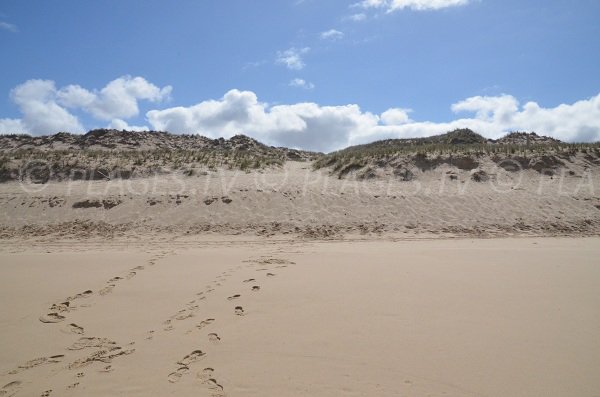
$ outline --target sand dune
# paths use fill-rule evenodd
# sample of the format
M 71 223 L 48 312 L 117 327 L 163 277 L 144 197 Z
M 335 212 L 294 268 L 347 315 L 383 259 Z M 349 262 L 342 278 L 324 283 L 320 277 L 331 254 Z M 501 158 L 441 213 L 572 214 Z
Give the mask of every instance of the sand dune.
M 600 184 L 600 174 L 582 171 L 578 176 L 549 177 L 532 170 L 513 173 L 498 168 L 488 181 L 479 183 L 472 180 L 470 172 L 446 166 L 422 173 L 417 180 L 406 182 L 390 179 L 368 181 L 339 179 L 325 171 L 313 171 L 308 163 L 289 162 L 282 168 L 263 173 L 220 170 L 203 176 L 188 178 L 168 176 L 127 180 L 59 182 L 42 185 L 27 185 L 8 183 L 0 185 L 0 233 L 3 238 L 16 238 L 44 236 L 120 237 L 151 233 L 163 233 L 179 235 L 215 233 L 269 236 L 338 237 L 349 234 L 390 233 L 431 233 L 447 235 L 505 236 L 518 234 L 549 235 L 597 235 L 600 230 L 600 200 L 595 190 Z

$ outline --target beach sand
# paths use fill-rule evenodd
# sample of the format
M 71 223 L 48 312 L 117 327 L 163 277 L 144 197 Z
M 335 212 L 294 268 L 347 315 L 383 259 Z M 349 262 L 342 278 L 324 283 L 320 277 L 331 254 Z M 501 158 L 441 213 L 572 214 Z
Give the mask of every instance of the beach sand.
M 397 239 L 376 237 L 342 241 L 297 241 L 234 238 L 230 236 L 220 238 L 198 237 L 175 241 L 100 242 L 52 241 L 21 246 L 5 240 L 0 247 L 0 396 L 472 396 L 600 396 L 600 265 L 600 238 Z

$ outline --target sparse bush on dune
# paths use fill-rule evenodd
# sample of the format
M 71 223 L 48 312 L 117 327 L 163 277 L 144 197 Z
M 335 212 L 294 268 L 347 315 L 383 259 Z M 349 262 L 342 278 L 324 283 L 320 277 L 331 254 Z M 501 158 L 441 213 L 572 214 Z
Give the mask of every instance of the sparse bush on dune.
M 191 176 L 202 173 L 192 173 L 190 169 L 206 169 L 211 170 L 224 169 L 248 171 L 273 167 L 280 167 L 288 160 L 305 161 L 318 157 L 317 153 L 267 146 L 246 136 L 237 135 L 228 140 L 220 138 L 214 140 L 196 135 L 176 135 L 160 132 L 129 132 L 110 130 L 95 130 L 83 135 L 75 135 L 63 133 L 45 137 L 33 137 L 25 135 L 8 135 L 0 136 L 0 180 L 5 181 L 22 179 L 25 168 L 33 162 L 48 170 L 51 179 L 59 180 L 80 179 L 127 178 L 137 176 L 146 176 L 161 172 L 179 172 Z
M 286 161 L 313 161 L 314 170 L 324 168 L 341 179 L 354 174 L 364 180 L 387 174 L 376 171 L 383 168 L 403 180 L 416 178 L 414 172 L 408 177 L 407 170 L 426 172 L 445 164 L 463 170 L 474 170 L 484 161 L 488 160 L 509 171 L 515 169 L 532 169 L 549 175 L 580 154 L 588 164 L 600 165 L 600 143 L 569 144 L 533 133 L 514 132 L 498 140 L 489 140 L 468 129 L 462 129 L 431 137 L 408 139 L 390 139 L 351 147 L 325 155 L 317 153 L 268 146 L 244 135 L 237 135 L 229 139 L 211 139 L 196 135 L 177 135 L 161 132 L 130 132 L 110 130 L 95 130 L 83 135 L 59 133 L 52 136 L 34 137 L 23 135 L 0 135 L 0 182 L 22 179 L 24 171 L 29 173 L 32 163 L 39 175 L 45 174 L 39 169 L 44 168 L 52 180 L 123 178 L 141 177 L 168 172 L 178 172 L 190 176 L 203 174 L 189 170 L 215 171 L 221 169 L 251 171 L 283 166 Z
M 490 159 L 501 166 L 516 167 L 515 160 L 521 169 L 533 169 L 541 173 L 562 166 L 564 161 L 580 153 L 587 153 L 587 162 L 600 164 L 600 143 L 586 143 L 570 144 L 532 133 L 516 132 L 498 140 L 488 140 L 467 128 L 432 137 L 408 139 L 390 139 L 351 147 L 322 156 L 313 163 L 314 169 L 326 168 L 334 175 L 343 178 L 354 172 L 360 177 L 365 170 L 375 168 L 405 169 L 413 167 L 423 172 L 434 169 L 444 164 L 450 165 L 462 170 L 473 170 L 479 166 L 481 159 Z M 392 174 L 398 176 L 398 172 L 392 171 Z

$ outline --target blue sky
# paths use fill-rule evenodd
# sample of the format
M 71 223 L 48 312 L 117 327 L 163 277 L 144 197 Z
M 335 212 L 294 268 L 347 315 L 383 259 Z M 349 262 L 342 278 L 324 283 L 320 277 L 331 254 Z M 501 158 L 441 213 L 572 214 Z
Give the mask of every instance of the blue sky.
M 429 135 L 465 125 L 494 138 L 509 130 L 531 130 L 569 140 L 600 140 L 600 2 L 596 0 L 382 0 L 176 1 L 36 1 L 4 0 L 0 5 L 0 48 L 3 55 L 0 84 L 0 132 L 53 133 L 63 129 L 78 132 L 97 127 L 145 128 L 197 133 L 215 137 L 245 133 L 269 143 L 328 150 L 379 138 Z

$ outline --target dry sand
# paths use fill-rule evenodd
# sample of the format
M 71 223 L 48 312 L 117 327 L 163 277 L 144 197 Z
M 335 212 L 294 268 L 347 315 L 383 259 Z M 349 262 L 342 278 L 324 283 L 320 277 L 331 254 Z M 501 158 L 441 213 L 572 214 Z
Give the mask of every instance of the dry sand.
M 5 240 L 0 248 L 0 395 L 7 396 L 492 396 L 600 396 L 600 265 L 600 238 L 586 238 L 550 238 L 338 241 L 324 242 L 200 238 L 168 242 L 49 243 L 18 246 Z
M 375 233 L 431 233 L 447 235 L 481 236 L 540 235 L 600 235 L 600 229 L 600 175 L 595 169 L 579 170 L 576 176 L 562 175 L 553 177 L 542 175 L 532 170 L 513 173 L 489 164 L 490 181 L 479 183 L 473 181 L 470 172 L 444 165 L 433 171 L 423 172 L 412 182 L 401 182 L 396 178 L 361 181 L 346 179 L 341 180 L 325 171 L 312 171 L 310 163 L 288 162 L 283 169 L 247 173 L 220 169 L 197 177 L 173 175 L 127 180 L 54 182 L 44 185 L 29 185 L 12 182 L 0 185 L 0 238 L 12 238 L 18 241 L 24 237 L 49 236 L 52 241 L 59 235 L 71 237 L 116 237 L 120 239 L 150 233 L 193 234 L 204 233 L 307 237 L 338 237 L 346 234 Z

